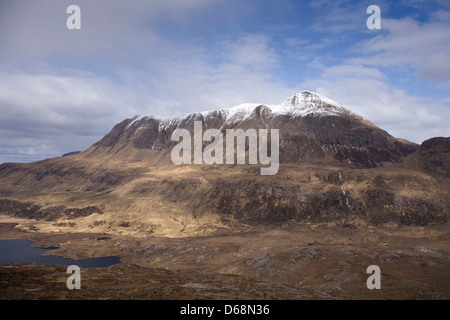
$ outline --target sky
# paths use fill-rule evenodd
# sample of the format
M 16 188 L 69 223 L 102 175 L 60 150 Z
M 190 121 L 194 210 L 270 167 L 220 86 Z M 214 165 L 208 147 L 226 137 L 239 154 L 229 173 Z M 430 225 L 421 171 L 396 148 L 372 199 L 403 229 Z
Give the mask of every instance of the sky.
M 229 107 L 243 103 L 279 104 L 301 90 L 309 90 L 325 95 L 364 117 L 396 137 L 419 143 L 436 136 L 450 137 L 450 0 L 359 1 L 239 0 L 69 0 L 0 0 L 0 162 L 30 162 L 88 148 L 110 131 L 115 124 L 136 115 L 147 114 L 165 118 L 182 114 Z M 380 7 L 381 29 L 368 29 L 366 22 L 372 16 L 366 10 L 371 4 Z M 80 6 L 80 29 L 69 29 L 66 22 L 72 15 L 66 10 L 71 5 Z

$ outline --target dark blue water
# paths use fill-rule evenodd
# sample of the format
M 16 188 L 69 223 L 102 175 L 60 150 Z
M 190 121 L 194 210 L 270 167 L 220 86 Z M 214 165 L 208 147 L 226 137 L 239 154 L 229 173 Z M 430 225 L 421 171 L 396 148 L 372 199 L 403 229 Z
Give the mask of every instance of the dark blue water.
M 27 240 L 0 240 L 0 264 L 21 263 L 34 263 L 42 265 L 76 265 L 80 267 L 107 267 L 121 262 L 119 257 L 105 257 L 76 260 L 67 259 L 62 257 L 54 256 L 42 256 L 43 253 L 51 249 L 38 248 L 32 247 L 33 243 Z

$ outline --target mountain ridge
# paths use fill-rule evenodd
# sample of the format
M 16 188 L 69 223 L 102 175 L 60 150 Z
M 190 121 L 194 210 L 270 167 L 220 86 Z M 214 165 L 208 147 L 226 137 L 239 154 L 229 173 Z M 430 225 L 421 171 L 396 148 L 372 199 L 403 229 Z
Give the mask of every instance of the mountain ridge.
M 232 119 L 236 116 L 236 114 L 244 113 L 244 119 L 253 113 L 257 107 L 262 106 L 268 108 L 273 114 L 287 114 L 291 113 L 296 116 L 306 115 L 310 113 L 313 113 L 317 115 L 324 114 L 345 114 L 357 117 L 363 119 L 363 117 L 356 113 L 346 108 L 342 105 L 333 100 L 315 92 L 308 90 L 304 90 L 295 94 L 289 98 L 278 104 L 250 103 L 245 103 L 225 108 L 212 109 L 204 111 L 187 113 L 172 117 L 160 117 L 148 114 L 138 115 L 134 116 L 129 126 L 131 126 L 143 119 L 158 119 L 164 122 L 170 122 L 178 119 L 182 119 L 194 114 L 201 114 L 204 118 L 215 113 L 222 113 L 226 116 L 227 120 Z M 243 119 L 236 119 L 242 121 Z
M 361 116 L 345 108 L 333 100 L 309 91 L 301 91 L 277 105 L 266 105 L 254 103 L 248 103 L 224 109 L 199 112 L 168 118 L 160 119 L 154 116 L 142 115 L 127 119 L 118 124 L 104 137 L 82 154 L 91 157 L 113 155 L 117 157 L 123 156 L 132 162 L 133 158 L 140 160 L 146 159 L 153 164 L 170 164 L 169 151 L 173 146 L 171 135 L 175 129 L 184 128 L 193 133 L 193 121 L 201 121 L 204 128 L 217 128 L 225 135 L 227 129 L 235 128 L 248 129 L 280 129 L 280 162 L 291 163 L 302 161 L 336 162 L 349 164 L 353 167 L 374 167 L 397 162 L 402 158 L 418 149 L 418 145 L 403 139 L 397 139 Z M 145 151 L 152 150 L 160 151 L 159 156 Z

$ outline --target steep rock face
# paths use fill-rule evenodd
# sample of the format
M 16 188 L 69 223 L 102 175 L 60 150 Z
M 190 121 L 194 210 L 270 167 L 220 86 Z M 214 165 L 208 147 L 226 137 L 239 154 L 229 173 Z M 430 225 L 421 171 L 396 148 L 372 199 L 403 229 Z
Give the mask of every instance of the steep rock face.
M 446 213 L 450 208 L 449 202 L 435 196 L 426 198 L 412 195 L 406 195 L 402 186 L 405 178 L 409 184 L 422 184 L 422 178 L 406 178 L 401 175 L 390 181 L 379 175 L 375 176 L 346 173 L 305 173 L 295 182 L 288 182 L 284 179 L 267 181 L 217 179 L 206 183 L 187 179 L 177 180 L 151 181 L 136 187 L 131 193 L 133 197 L 151 194 L 160 196 L 169 203 L 175 203 L 197 218 L 208 212 L 216 212 L 225 224 L 230 221 L 239 221 L 251 225 L 280 226 L 291 222 L 336 223 L 343 225 L 377 225 L 391 222 L 406 225 L 426 225 L 432 223 L 442 223 L 447 221 Z M 421 187 L 425 192 L 429 192 L 433 185 Z M 359 180 L 364 180 L 365 188 L 358 186 Z M 345 176 L 345 183 L 342 183 L 342 176 Z
M 162 163 L 169 163 L 169 150 L 176 144 L 170 140 L 173 131 L 178 128 L 188 129 L 192 134 L 194 121 L 201 121 L 204 128 L 218 128 L 226 137 L 226 129 L 278 129 L 280 133 L 280 163 L 315 162 L 327 163 L 332 162 L 344 163 L 352 167 L 364 168 L 381 166 L 394 163 L 417 149 L 417 145 L 393 137 L 368 121 L 346 109 L 330 99 L 308 91 L 302 91 L 278 105 L 245 104 L 225 109 L 192 114 L 163 120 L 148 116 L 139 116 L 125 120 L 113 128 L 111 132 L 85 152 L 86 156 L 93 157 L 107 153 L 115 155 L 130 154 L 129 147 L 134 148 L 141 155 L 134 155 L 139 159 L 150 156 Z M 152 153 L 144 153 L 150 150 L 156 151 Z

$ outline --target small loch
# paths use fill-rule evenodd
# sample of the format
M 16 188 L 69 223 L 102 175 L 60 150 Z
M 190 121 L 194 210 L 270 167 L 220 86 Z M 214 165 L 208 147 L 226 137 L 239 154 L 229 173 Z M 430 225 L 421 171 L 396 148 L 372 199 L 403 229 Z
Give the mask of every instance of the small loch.
M 42 254 L 52 249 L 50 248 L 42 248 L 32 247 L 33 242 L 21 239 L 19 240 L 0 240 L 0 264 L 25 263 L 35 263 L 41 265 L 76 265 L 80 267 L 90 268 L 99 267 L 107 267 L 116 264 L 121 263 L 120 258 L 115 256 L 83 259 L 79 260 L 73 260 L 57 256 L 43 256 Z

